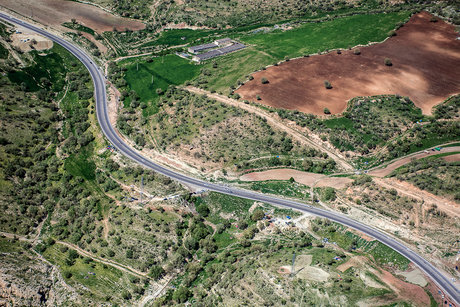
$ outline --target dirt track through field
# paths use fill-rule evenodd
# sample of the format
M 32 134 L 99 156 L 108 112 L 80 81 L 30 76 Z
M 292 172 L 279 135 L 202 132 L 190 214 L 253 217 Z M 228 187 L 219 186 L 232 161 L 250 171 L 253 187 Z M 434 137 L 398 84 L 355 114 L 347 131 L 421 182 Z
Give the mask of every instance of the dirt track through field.
M 255 101 L 257 94 L 263 99 L 257 102 L 278 108 L 294 109 L 307 113 L 321 115 L 326 107 L 334 114 L 343 112 L 346 108 L 348 99 L 358 96 L 367 96 L 385 94 L 399 94 L 410 97 L 417 106 L 421 108 L 424 114 L 430 114 L 433 106 L 443 101 L 453 94 L 460 93 L 460 42 L 453 26 L 442 21 L 430 22 L 431 15 L 425 12 L 413 16 L 408 23 L 397 31 L 397 35 L 382 43 L 360 48 L 361 54 L 357 55 L 348 49 L 341 54 L 333 53 L 292 60 L 253 74 L 254 80 L 248 82 L 236 91 L 245 99 Z M 329 80 L 334 88 L 327 90 L 323 84 L 323 80 Z M 394 66 L 384 66 L 384 58 L 390 58 Z M 262 76 L 270 80 L 268 84 L 261 83 Z
M 145 25 L 141 22 L 120 17 L 111 14 L 95 6 L 72 1 L 54 0 L 0 0 L 0 5 L 9 9 L 21 15 L 31 18 L 44 25 L 51 26 L 63 30 L 67 29 L 60 25 L 65 22 L 69 22 L 73 19 L 94 30 L 100 33 L 104 31 L 111 31 L 115 28 L 121 31 L 125 31 L 125 29 L 136 30 L 144 29 Z M 72 31 L 68 29 L 67 31 Z
M 442 148 L 441 152 L 435 151 L 430 150 L 432 149 L 425 150 L 428 152 L 421 152 L 401 158 L 389 164 L 383 168 L 376 169 L 369 172 L 369 175 L 379 177 L 384 177 L 389 175 L 398 168 L 411 162 L 413 159 L 416 160 L 431 156 L 434 154 L 445 153 L 456 152 L 460 152 L 460 146 L 454 146 L 452 147 L 448 147 Z

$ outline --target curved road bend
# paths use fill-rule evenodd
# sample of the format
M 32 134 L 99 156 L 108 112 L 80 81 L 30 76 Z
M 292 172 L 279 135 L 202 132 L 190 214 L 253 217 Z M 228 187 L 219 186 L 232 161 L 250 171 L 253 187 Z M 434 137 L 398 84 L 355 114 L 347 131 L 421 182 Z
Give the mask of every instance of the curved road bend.
M 17 24 L 26 28 L 34 31 L 50 39 L 67 49 L 83 63 L 89 71 L 93 79 L 95 93 L 97 117 L 101 128 L 107 138 L 123 155 L 144 166 L 180 182 L 187 184 L 222 193 L 239 197 L 295 209 L 321 217 L 324 217 L 362 232 L 376 239 L 382 243 L 395 250 L 411 261 L 423 271 L 453 300 L 460 305 L 460 291 L 435 267 L 419 255 L 395 239 L 384 233 L 372 227 L 363 224 L 341 214 L 327 210 L 314 207 L 298 202 L 269 196 L 254 192 L 220 185 L 208 182 L 184 175 L 157 164 L 144 157 L 134 149 L 129 146 L 119 137 L 114 129 L 111 125 L 109 119 L 106 98 L 105 77 L 98 67 L 88 55 L 78 47 L 69 42 L 42 29 L 0 12 L 0 18 L 11 23 Z

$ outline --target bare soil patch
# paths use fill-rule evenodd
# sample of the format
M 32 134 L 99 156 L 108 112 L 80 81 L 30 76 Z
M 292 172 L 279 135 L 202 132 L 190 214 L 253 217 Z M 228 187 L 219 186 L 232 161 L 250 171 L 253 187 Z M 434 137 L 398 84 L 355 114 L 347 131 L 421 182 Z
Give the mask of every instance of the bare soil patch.
M 454 27 L 442 21 L 430 22 L 432 16 L 426 11 L 413 16 L 408 23 L 397 31 L 397 35 L 382 43 L 360 48 L 361 54 L 356 56 L 351 49 L 344 51 L 340 54 L 332 53 L 306 58 L 295 59 L 253 74 L 254 79 L 236 90 L 244 99 L 256 101 L 256 94 L 262 98 L 261 103 L 278 108 L 294 109 L 307 113 L 322 115 L 325 107 L 333 114 L 341 113 L 346 109 L 348 100 L 357 96 L 367 96 L 385 94 L 398 94 L 410 97 L 416 105 L 426 114 L 431 114 L 432 107 L 460 91 L 460 44 Z M 334 88 L 325 89 L 324 80 L 329 80 Z M 384 63 L 384 58 L 390 58 L 393 65 L 388 67 Z M 262 76 L 269 80 L 268 84 L 261 84 Z
M 355 256 L 351 258 L 346 262 L 341 264 L 340 264 L 337 268 L 339 271 L 344 272 L 351 267 L 360 267 L 362 266 L 370 260 L 367 257 L 363 256 Z
M 399 297 L 412 303 L 416 306 L 430 306 L 430 299 L 429 297 L 422 287 L 402 281 L 394 276 L 390 272 L 383 270 L 378 271 L 372 269 L 371 272 L 378 276 L 378 277 L 394 291 L 395 291 L 398 296 Z
M 134 31 L 144 29 L 145 25 L 141 22 L 120 17 L 111 14 L 95 6 L 72 1 L 52 0 L 36 0 L 32 1 L 26 0 L 1 0 L 0 4 L 5 7 L 15 12 L 24 16 L 30 17 L 40 23 L 49 26 L 53 26 L 62 30 L 67 28 L 60 27 L 62 23 L 69 22 L 73 19 L 94 30 L 100 33 L 107 31 L 111 31 L 115 28 L 121 31 L 128 29 Z
M 292 169 L 274 169 L 260 172 L 255 172 L 246 174 L 240 177 L 240 180 L 245 181 L 254 181 L 277 180 L 288 180 L 292 177 L 298 182 L 308 186 L 313 186 L 318 180 L 328 178 L 324 175 L 300 171 Z
M 245 181 L 254 181 L 277 180 L 288 180 L 292 177 L 295 181 L 303 184 L 307 186 L 329 187 L 333 187 L 339 189 L 346 187 L 346 185 L 352 181 L 351 179 L 344 177 L 328 177 L 324 175 L 320 174 L 313 173 L 300 171 L 292 169 L 273 169 L 265 171 L 249 173 L 244 175 L 240 177 L 240 180 Z
M 18 27 L 17 32 L 11 35 L 12 45 L 18 48 L 23 52 L 28 52 L 32 50 L 36 50 L 40 51 L 50 49 L 53 47 L 53 42 L 46 38 L 22 27 Z
M 414 270 L 407 272 L 398 272 L 398 274 L 404 276 L 408 282 L 424 287 L 428 284 L 428 283 L 421 270 L 417 268 L 414 269 Z
M 444 157 L 442 158 L 447 162 L 459 162 L 460 160 L 460 154 L 455 154 L 451 155 Z

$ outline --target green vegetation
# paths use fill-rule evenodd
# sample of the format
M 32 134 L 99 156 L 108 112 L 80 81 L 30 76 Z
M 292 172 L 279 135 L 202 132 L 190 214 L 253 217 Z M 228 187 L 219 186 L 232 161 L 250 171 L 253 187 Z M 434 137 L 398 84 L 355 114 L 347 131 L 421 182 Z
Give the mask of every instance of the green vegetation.
M 286 166 L 316 172 L 331 172 L 335 167 L 335 163 L 332 159 L 328 159 L 326 154 L 321 154 L 316 150 L 301 145 L 294 141 L 285 133 L 274 129 L 263 119 L 238 108 L 234 107 L 209 99 L 204 96 L 197 96 L 184 90 L 169 88 L 158 102 L 160 111 L 151 118 L 150 126 L 152 139 L 147 139 L 146 142 L 159 149 L 193 158 L 193 163 L 204 170 L 215 167 L 227 167 L 234 171 L 239 171 L 247 169 L 262 169 L 275 166 Z M 137 117 L 131 116 L 127 110 L 118 120 L 119 128 L 128 135 L 136 136 Z
M 47 56 L 40 55 L 35 51 L 32 52 L 33 60 L 34 64 L 19 70 L 13 70 L 7 73 L 10 81 L 21 86 L 21 90 L 35 92 L 41 89 L 47 90 L 60 91 L 64 86 L 64 82 L 65 70 L 63 61 L 60 55 L 55 51 L 62 47 L 56 46 Z M 46 69 L 42 68 L 46 67 Z
M 69 249 L 65 252 L 62 244 L 56 244 L 46 249 L 43 256 L 52 263 L 59 266 L 67 283 L 76 286 L 82 285 L 87 289 L 91 289 L 90 292 L 93 300 L 100 301 L 104 301 L 109 297 L 112 302 L 123 302 L 119 294 L 126 289 L 137 289 L 135 284 L 130 282 L 131 275 L 115 268 L 101 263 L 88 258 L 81 257 L 73 249 Z
M 62 26 L 79 31 L 88 33 L 94 36 L 96 34 L 94 30 L 90 28 L 76 22 L 66 22 L 62 24 L 64 25 Z
M 274 31 L 269 33 L 245 34 L 238 39 L 252 46 L 239 52 L 215 59 L 219 69 L 212 71 L 210 62 L 204 65 L 212 72 L 209 76 L 203 77 L 206 82 L 200 86 L 218 91 L 225 91 L 231 86 L 235 86 L 238 81 L 243 82 L 247 75 L 263 67 L 282 60 L 286 57 L 292 58 L 314 53 L 321 50 L 341 48 L 378 41 L 385 39 L 389 30 L 395 28 L 397 24 L 405 20 L 410 16 L 408 12 L 404 11 L 395 13 L 368 15 L 356 15 L 319 23 L 307 23 L 296 26 L 294 29 L 286 31 Z
M 253 182 L 249 185 L 252 190 L 259 191 L 262 193 L 274 194 L 274 195 L 290 197 L 302 199 L 307 199 L 307 200 L 311 199 L 310 195 L 308 192 L 309 188 L 306 186 L 300 183 L 281 180 L 274 180 L 270 181 Z
M 456 121 L 436 121 L 431 117 L 422 116 L 420 109 L 416 107 L 409 99 L 398 96 L 375 96 L 366 98 L 358 97 L 351 100 L 346 110 L 341 117 L 323 120 L 319 119 L 312 115 L 304 114 L 296 111 L 276 110 L 280 117 L 296 121 L 298 125 L 309 128 L 317 133 L 323 140 L 327 140 L 340 150 L 361 153 L 355 160 L 361 167 L 366 168 L 418 151 L 440 144 L 460 139 L 460 123 Z M 451 99 L 446 104 L 442 104 L 435 112 L 435 116 L 441 117 L 440 112 L 446 116 L 453 116 L 458 108 L 456 99 Z
M 401 180 L 409 181 L 419 188 L 430 192 L 434 194 L 454 199 L 455 201 L 460 202 L 460 176 L 458 169 L 460 166 L 460 162 L 448 162 L 443 159 L 451 155 L 460 153 L 446 153 L 413 161 L 408 164 L 401 167 L 394 171 L 390 176 L 393 176 Z
M 460 95 L 455 95 L 444 102 L 434 107 L 434 117 L 437 119 L 458 119 L 460 116 Z
M 198 75 L 200 68 L 186 60 L 174 55 L 170 55 L 162 57 L 147 59 L 146 63 L 135 60 L 127 60 L 123 61 L 119 64 L 119 68 L 112 62 L 110 66 L 110 71 L 111 77 L 117 79 L 115 83 L 118 87 L 121 87 L 122 97 L 126 108 L 128 106 L 145 108 L 144 115 L 151 115 L 157 113 L 159 109 L 157 102 L 159 97 L 167 90 L 170 85 L 178 85 L 182 84 L 186 81 L 194 78 Z M 118 69 L 121 68 L 121 74 Z

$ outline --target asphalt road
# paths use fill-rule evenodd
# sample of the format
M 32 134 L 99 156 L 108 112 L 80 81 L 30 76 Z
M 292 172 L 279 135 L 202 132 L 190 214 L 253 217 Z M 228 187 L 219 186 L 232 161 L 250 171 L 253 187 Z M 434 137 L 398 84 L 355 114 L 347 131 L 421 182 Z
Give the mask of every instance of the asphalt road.
M 95 93 L 97 118 L 102 131 L 107 138 L 117 149 L 122 154 L 136 162 L 150 169 L 183 183 L 209 190 L 244 198 L 284 207 L 291 208 L 329 219 L 362 232 L 376 239 L 382 243 L 397 251 L 411 261 L 423 271 L 454 301 L 460 305 L 460 292 L 458 288 L 434 266 L 412 250 L 393 238 L 383 232 L 335 212 L 310 206 L 302 203 L 269 196 L 263 194 L 208 182 L 184 175 L 157 164 L 146 158 L 122 140 L 111 125 L 109 120 L 106 96 L 106 91 L 105 78 L 103 73 L 100 69 L 86 53 L 74 44 L 67 41 L 42 29 L 0 12 L 0 18 L 12 23 L 18 24 L 24 27 L 34 31 L 48 38 L 62 46 L 68 50 L 78 58 L 88 69 L 93 79 Z

